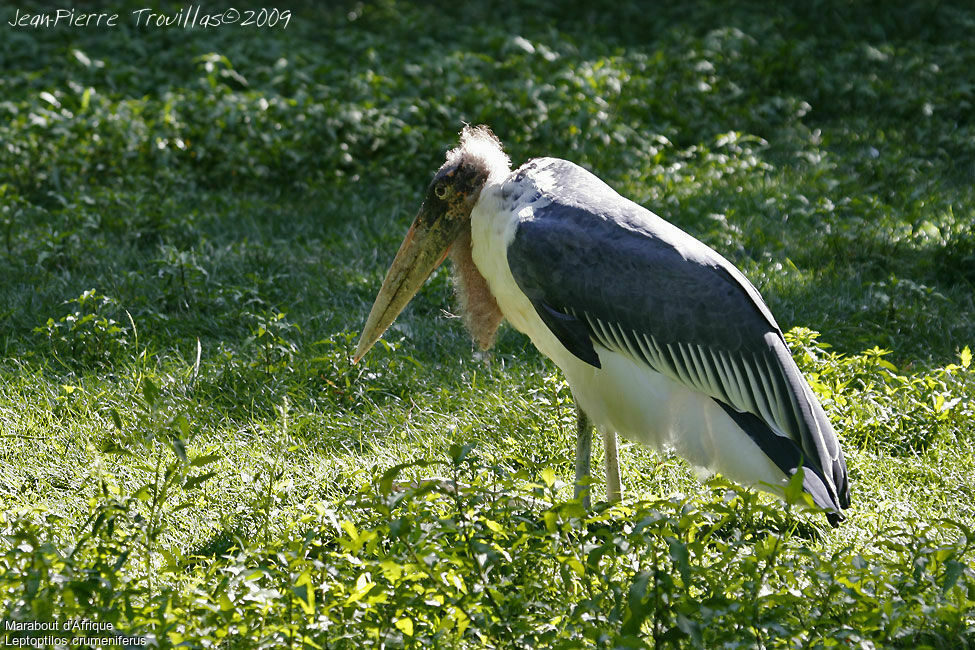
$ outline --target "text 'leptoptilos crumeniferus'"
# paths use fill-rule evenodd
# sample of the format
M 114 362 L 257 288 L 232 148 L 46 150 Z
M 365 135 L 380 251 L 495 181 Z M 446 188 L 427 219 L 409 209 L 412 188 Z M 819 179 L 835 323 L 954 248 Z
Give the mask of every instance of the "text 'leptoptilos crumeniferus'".
M 579 414 L 575 489 L 589 473 L 592 424 L 603 432 L 606 451 L 607 497 L 615 501 L 621 495 L 615 434 L 659 449 L 671 448 L 695 466 L 722 474 L 739 483 L 779 491 L 801 467 L 804 489 L 835 525 L 850 502 L 844 454 L 826 414 L 794 362 L 776 322 L 756 288 L 723 256 L 643 207 L 619 195 L 599 178 L 568 160 L 535 158 L 513 172 L 499 141 L 487 127 L 464 127 L 459 146 L 450 152 L 428 188 L 423 204 L 391 265 L 364 327 L 354 360 L 361 359 L 449 253 L 452 259 L 467 326 L 481 347 L 488 348 L 503 317 L 524 334 L 564 372 Z

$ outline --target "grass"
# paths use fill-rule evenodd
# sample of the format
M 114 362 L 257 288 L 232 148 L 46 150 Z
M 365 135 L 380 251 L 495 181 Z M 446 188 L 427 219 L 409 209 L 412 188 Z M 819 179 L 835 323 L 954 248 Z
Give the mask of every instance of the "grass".
M 789 3 L 774 9 L 747 1 L 642 9 L 622 4 L 489 8 L 391 2 L 329 6 L 296 2 L 288 29 L 144 29 L 124 20 L 137 3 L 117 3 L 122 25 L 113 29 L 0 29 L 0 342 L 0 504 L 0 590 L 4 621 L 99 621 L 134 647 L 644 647 L 961 647 L 975 641 L 974 379 L 969 347 L 975 342 L 975 126 L 972 121 L 975 14 L 963 3 Z M 848 456 L 854 504 L 843 527 L 828 531 L 821 518 L 715 480 L 700 483 L 681 459 L 623 444 L 625 503 L 584 513 L 571 498 L 575 426 L 569 392 L 557 370 L 509 327 L 489 354 L 476 353 L 459 322 L 446 269 L 438 272 L 362 364 L 349 362 L 359 328 L 423 189 L 464 121 L 491 123 L 516 163 L 540 154 L 570 158 L 728 256 L 761 289 L 838 430 Z

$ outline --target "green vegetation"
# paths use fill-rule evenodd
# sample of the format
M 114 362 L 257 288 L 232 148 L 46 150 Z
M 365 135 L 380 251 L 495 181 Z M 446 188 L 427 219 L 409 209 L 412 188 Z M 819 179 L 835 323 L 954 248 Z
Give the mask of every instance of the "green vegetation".
M 119 0 L 117 28 L 15 28 L 0 21 L 0 495 L 0 615 L 5 621 L 108 622 L 135 647 L 240 648 L 319 647 L 960 647 L 975 644 L 975 382 L 969 347 L 975 343 L 975 10 L 964 2 L 725 2 L 650 7 L 620 3 L 381 3 L 295 4 L 288 28 L 136 28 L 128 13 L 145 5 Z M 586 513 L 572 500 L 573 410 L 563 378 L 519 333 L 505 327 L 491 353 L 477 354 L 458 321 L 447 271 L 439 270 L 378 346 L 357 366 L 349 358 L 385 267 L 462 121 L 491 124 L 517 164 L 536 154 L 570 158 L 727 255 L 763 292 L 832 419 L 848 454 L 854 503 L 845 525 L 830 531 L 821 517 L 715 480 L 700 484 L 684 461 L 627 444 L 620 450 L 627 500 Z M 51 11 L 28 1 L 20 11 Z

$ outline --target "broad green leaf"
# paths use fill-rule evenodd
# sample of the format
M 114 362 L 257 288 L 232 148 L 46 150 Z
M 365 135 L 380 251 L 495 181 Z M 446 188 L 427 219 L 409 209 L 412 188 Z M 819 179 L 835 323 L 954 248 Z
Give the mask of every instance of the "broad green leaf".
M 184 489 L 188 491 L 198 487 L 211 478 L 218 474 L 215 472 L 207 472 L 197 476 L 192 476 L 187 479 L 184 484 Z
M 546 467 L 541 471 L 540 476 L 541 479 L 546 486 L 550 488 L 554 485 L 556 478 L 555 470 L 550 467 Z
M 297 599 L 300 606 L 306 615 L 310 615 L 314 614 L 315 606 L 315 591 L 312 584 L 310 572 L 306 570 L 295 580 L 292 590 Z
M 404 617 L 395 621 L 394 626 L 406 635 L 412 637 L 414 633 L 414 625 L 412 620 L 408 617 Z
M 495 533 L 500 533 L 504 530 L 503 526 L 494 520 L 485 518 L 483 521 L 490 530 Z
M 153 381 L 148 377 L 144 377 L 142 388 L 143 395 L 149 405 L 154 407 L 158 400 L 160 393 L 159 389 Z
M 190 467 L 200 467 L 217 461 L 221 459 L 224 455 L 217 453 L 197 456 L 192 459 L 190 463 Z

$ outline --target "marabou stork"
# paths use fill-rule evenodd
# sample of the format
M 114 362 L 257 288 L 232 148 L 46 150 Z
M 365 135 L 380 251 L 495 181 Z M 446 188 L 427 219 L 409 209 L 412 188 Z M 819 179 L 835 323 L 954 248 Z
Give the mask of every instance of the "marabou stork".
M 564 372 L 578 412 L 576 495 L 589 474 L 592 424 L 604 433 L 608 500 L 618 500 L 621 493 L 616 434 L 658 449 L 673 449 L 694 466 L 777 493 L 801 467 L 804 489 L 836 526 L 850 500 L 844 455 L 826 414 L 794 362 L 777 324 L 756 288 L 723 256 L 643 207 L 623 197 L 591 173 L 573 163 L 555 158 L 535 158 L 512 172 L 500 142 L 487 126 L 467 127 L 430 184 L 421 207 L 389 269 L 365 325 L 354 357 L 357 362 L 375 343 L 449 252 L 466 325 L 481 348 L 488 348 L 503 317 L 524 334 Z

